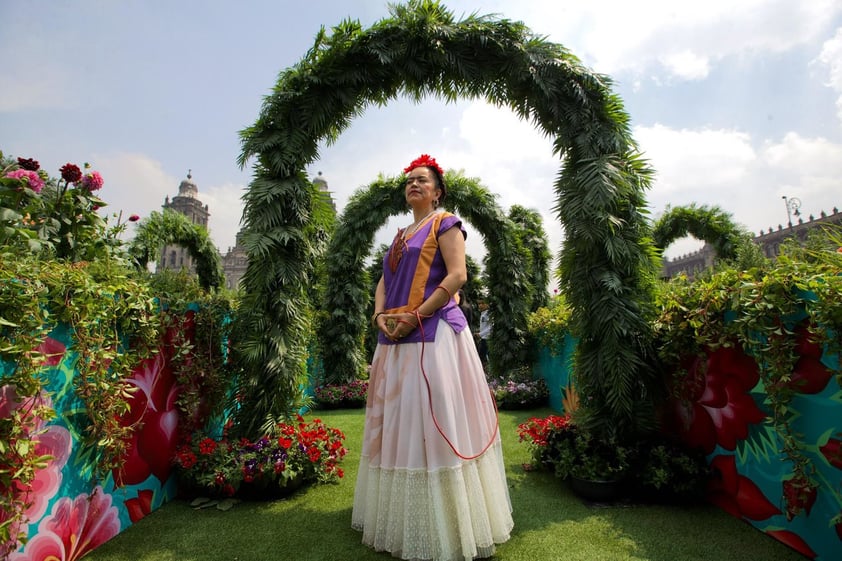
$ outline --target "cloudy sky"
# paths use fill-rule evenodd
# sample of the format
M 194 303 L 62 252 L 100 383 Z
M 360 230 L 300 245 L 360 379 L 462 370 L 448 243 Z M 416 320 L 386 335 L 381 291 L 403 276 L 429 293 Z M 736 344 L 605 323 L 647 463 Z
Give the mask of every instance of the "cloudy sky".
M 0 53 L 5 71 L 0 97 L 0 148 L 6 155 L 36 158 L 54 177 L 65 162 L 88 162 L 106 178 L 102 194 L 111 211 L 147 215 L 176 193 L 189 168 L 210 213 L 210 233 L 223 254 L 233 245 L 242 213 L 241 197 L 250 180 L 252 170 L 238 168 L 239 131 L 252 124 L 281 71 L 302 59 L 322 25 L 328 28 L 346 19 L 359 20 L 365 28 L 388 15 L 387 2 L 379 0 L 200 0 L 74 0 L 6 0 L 0 3 Z M 718 205 L 753 233 L 787 223 L 786 199 L 799 199 L 803 218 L 842 206 L 842 2 L 835 0 L 709 0 L 702 2 L 594 0 L 587 2 L 563 0 L 451 0 L 444 3 L 458 18 L 476 12 L 524 22 L 534 33 L 568 48 L 594 71 L 611 76 L 631 118 L 634 136 L 658 175 L 647 197 L 654 219 L 669 205 Z M 553 213 L 552 184 L 560 164 L 552 155 L 550 141 L 506 110 L 467 100 L 449 106 L 432 99 L 417 105 L 403 99 L 383 108 L 369 108 L 307 171 L 314 177 L 321 170 L 341 212 L 351 193 L 371 183 L 379 173 L 395 175 L 421 152 L 433 154 L 443 166 L 476 177 L 495 194 L 505 211 L 514 203 L 541 211 L 554 254 L 564 235 Z M 699 248 L 702 242 L 685 238 L 667 249 L 669 258 Z M 397 226 L 410 222 L 409 217 L 395 218 L 378 232 L 378 242 L 389 242 Z M 468 253 L 480 260 L 485 248 L 469 226 Z

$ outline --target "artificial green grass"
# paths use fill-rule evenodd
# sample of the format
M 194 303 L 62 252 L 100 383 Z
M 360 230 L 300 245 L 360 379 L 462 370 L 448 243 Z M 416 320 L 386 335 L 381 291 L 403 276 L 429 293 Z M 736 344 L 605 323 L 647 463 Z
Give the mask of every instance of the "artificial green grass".
M 804 561 L 800 554 L 745 523 L 710 505 L 686 507 L 641 505 L 596 506 L 585 504 L 571 493 L 566 484 L 547 473 L 524 471 L 522 465 L 530 460 L 526 445 L 518 442 L 516 427 L 530 416 L 548 415 L 549 409 L 531 411 L 500 412 L 500 423 L 515 524 L 511 540 L 499 546 L 494 559 L 513 561 L 733 561 L 755 560 Z M 243 502 L 224 512 L 215 509 L 193 510 L 186 501 L 176 500 L 163 506 L 85 557 L 87 561 L 381 561 L 392 558 L 388 553 L 376 553 L 360 543 L 361 535 L 350 528 L 354 486 L 358 467 L 364 413 L 361 409 L 316 412 L 327 424 L 344 430 L 349 453 L 343 464 L 346 476 L 339 484 L 309 487 L 286 499 L 269 502 Z

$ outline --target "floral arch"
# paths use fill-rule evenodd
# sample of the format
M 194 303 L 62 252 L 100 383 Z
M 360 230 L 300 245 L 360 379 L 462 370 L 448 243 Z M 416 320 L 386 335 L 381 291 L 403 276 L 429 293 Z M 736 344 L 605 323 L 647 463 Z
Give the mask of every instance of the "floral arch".
M 608 77 L 593 73 L 563 46 L 546 41 L 518 22 L 475 14 L 458 21 L 440 2 L 421 0 L 392 6 L 390 16 L 364 30 L 358 21 L 346 21 L 317 35 L 315 44 L 299 63 L 282 72 L 254 124 L 242 131 L 241 167 L 254 158 L 254 178 L 244 197 L 245 246 L 250 258 L 243 284 L 252 325 L 243 331 L 242 345 L 252 373 L 243 377 L 239 394 L 247 406 L 240 409 L 252 425 L 288 411 L 305 358 L 308 318 L 300 310 L 306 309 L 307 291 L 321 248 L 303 233 L 311 221 L 309 184 L 303 170 L 318 158 L 319 142 L 335 140 L 369 105 L 384 105 L 402 95 L 418 101 L 430 95 L 448 100 L 480 98 L 510 109 L 551 138 L 562 167 L 555 182 L 555 211 L 567 236 L 561 249 L 559 281 L 573 309 L 571 324 L 579 339 L 574 370 L 579 390 L 590 396 L 587 421 L 596 430 L 635 430 L 647 417 L 651 419 L 654 386 L 660 384 L 653 360 L 652 335 L 648 320 L 654 312 L 653 295 L 657 255 L 652 243 L 644 194 L 652 176 L 629 131 L 629 119 Z M 278 388 L 270 400 L 264 388 Z

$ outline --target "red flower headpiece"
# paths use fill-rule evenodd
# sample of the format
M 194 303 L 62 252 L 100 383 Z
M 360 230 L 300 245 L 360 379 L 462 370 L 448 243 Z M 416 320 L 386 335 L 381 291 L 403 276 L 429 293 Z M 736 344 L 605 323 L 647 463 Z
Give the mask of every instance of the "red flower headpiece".
M 442 178 L 444 176 L 444 172 L 435 159 L 427 154 L 423 154 L 411 162 L 408 167 L 404 168 L 404 173 L 408 173 L 418 167 L 429 167 L 435 169 Z

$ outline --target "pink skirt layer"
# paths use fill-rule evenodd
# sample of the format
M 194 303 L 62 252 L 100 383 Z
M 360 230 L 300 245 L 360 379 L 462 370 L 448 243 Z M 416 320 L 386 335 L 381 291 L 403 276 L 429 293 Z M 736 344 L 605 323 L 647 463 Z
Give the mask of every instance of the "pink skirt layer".
M 362 542 L 378 551 L 387 551 L 396 557 L 409 560 L 467 560 L 493 555 L 496 544 L 508 541 L 513 525 L 495 406 L 470 331 L 464 330 L 457 335 L 443 320 L 437 328 L 436 342 L 378 346 L 371 367 L 361 461 L 355 492 L 351 526 L 363 533 Z

